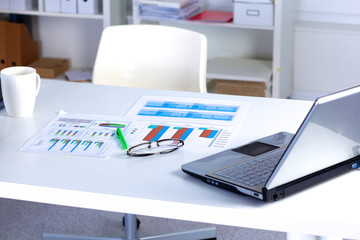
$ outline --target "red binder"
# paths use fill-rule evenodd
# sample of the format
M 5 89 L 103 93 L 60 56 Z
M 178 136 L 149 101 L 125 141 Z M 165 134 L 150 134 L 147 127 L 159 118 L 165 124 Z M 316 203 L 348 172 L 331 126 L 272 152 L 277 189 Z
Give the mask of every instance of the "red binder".
M 191 18 L 190 18 L 187 20 L 194 21 L 208 22 L 217 23 L 223 23 L 232 22 L 233 18 L 233 12 L 214 11 L 204 11 L 200 13 Z

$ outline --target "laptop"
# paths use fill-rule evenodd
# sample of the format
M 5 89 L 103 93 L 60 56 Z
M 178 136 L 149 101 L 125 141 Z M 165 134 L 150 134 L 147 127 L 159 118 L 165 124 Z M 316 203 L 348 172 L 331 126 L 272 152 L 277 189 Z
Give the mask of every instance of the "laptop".
M 189 163 L 182 165 L 182 170 L 186 173 L 198 178 L 209 184 L 267 202 L 279 200 L 299 191 L 359 167 L 360 163 L 360 86 L 352 88 L 316 99 L 304 120 L 295 134 L 281 132 L 261 138 L 241 146 L 223 151 Z
M 4 104 L 2 95 L 1 84 L 1 77 L 0 79 L 0 111 L 3 107 L 4 109 Z

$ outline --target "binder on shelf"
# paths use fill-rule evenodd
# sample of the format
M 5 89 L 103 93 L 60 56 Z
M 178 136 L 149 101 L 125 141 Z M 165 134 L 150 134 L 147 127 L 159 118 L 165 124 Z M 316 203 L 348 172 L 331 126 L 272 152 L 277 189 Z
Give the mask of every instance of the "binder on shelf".
M 38 59 L 39 51 L 38 42 L 33 41 L 27 28 L 25 24 L 19 23 L 12 23 L 4 21 L 0 21 L 0 70 L 7 67 L 13 66 L 17 66 L 26 65 Z
M 45 0 L 45 11 L 48 12 L 60 12 L 61 8 L 61 4 L 60 0 Z
M 162 7 L 176 8 L 180 8 L 184 6 L 186 4 L 190 2 L 192 0 L 139 0 L 139 5 L 149 6 Z
M 77 1 L 75 0 L 61 0 L 60 8 L 62 13 L 69 13 L 76 14 L 77 12 Z
M 78 0 L 78 13 L 81 14 L 95 14 L 99 13 L 99 0 Z
M 0 10 L 9 10 L 10 8 L 10 0 L 0 0 Z
M 21 11 L 31 10 L 33 7 L 33 1 L 31 0 L 11 0 L 10 3 L 10 10 Z
M 150 0 L 140 0 L 139 5 L 139 15 L 140 19 L 145 20 L 151 21 L 172 20 L 184 20 L 189 18 L 195 15 L 201 11 L 202 5 L 202 0 L 191 0 L 186 2 L 183 6 L 179 7 L 175 4 L 174 7 L 159 6 L 150 4 L 140 4 Z M 160 1 L 158 2 L 165 3 L 170 3 L 173 1 L 186 1 L 184 0 L 168 0 Z M 152 0 L 153 3 L 158 1 Z
M 240 0 L 247 3 L 260 3 L 273 4 L 275 0 Z
M 196 21 L 214 23 L 223 23 L 232 22 L 233 18 L 233 12 L 215 11 L 204 11 L 198 14 L 193 17 L 189 18 L 188 20 L 192 21 Z

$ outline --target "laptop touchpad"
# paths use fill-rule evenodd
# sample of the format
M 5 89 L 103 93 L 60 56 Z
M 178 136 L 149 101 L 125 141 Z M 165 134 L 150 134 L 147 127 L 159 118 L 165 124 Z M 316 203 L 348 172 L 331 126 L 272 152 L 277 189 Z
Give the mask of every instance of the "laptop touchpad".
M 256 141 L 256 142 L 251 143 L 237 148 L 231 150 L 243 154 L 254 157 L 262 154 L 273 150 L 279 148 L 279 147 L 261 142 Z

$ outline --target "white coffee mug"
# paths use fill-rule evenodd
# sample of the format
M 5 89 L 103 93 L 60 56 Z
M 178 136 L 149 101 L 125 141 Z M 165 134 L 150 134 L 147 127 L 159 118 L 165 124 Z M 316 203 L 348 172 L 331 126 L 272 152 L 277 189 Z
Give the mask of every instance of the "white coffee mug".
M 12 117 L 24 117 L 31 116 L 33 112 L 35 104 L 36 97 L 39 91 L 41 82 L 40 78 L 35 69 L 30 67 L 17 66 L 3 69 L 0 76 L 1 80 L 1 86 L 3 98 L 4 103 L 7 114 Z

